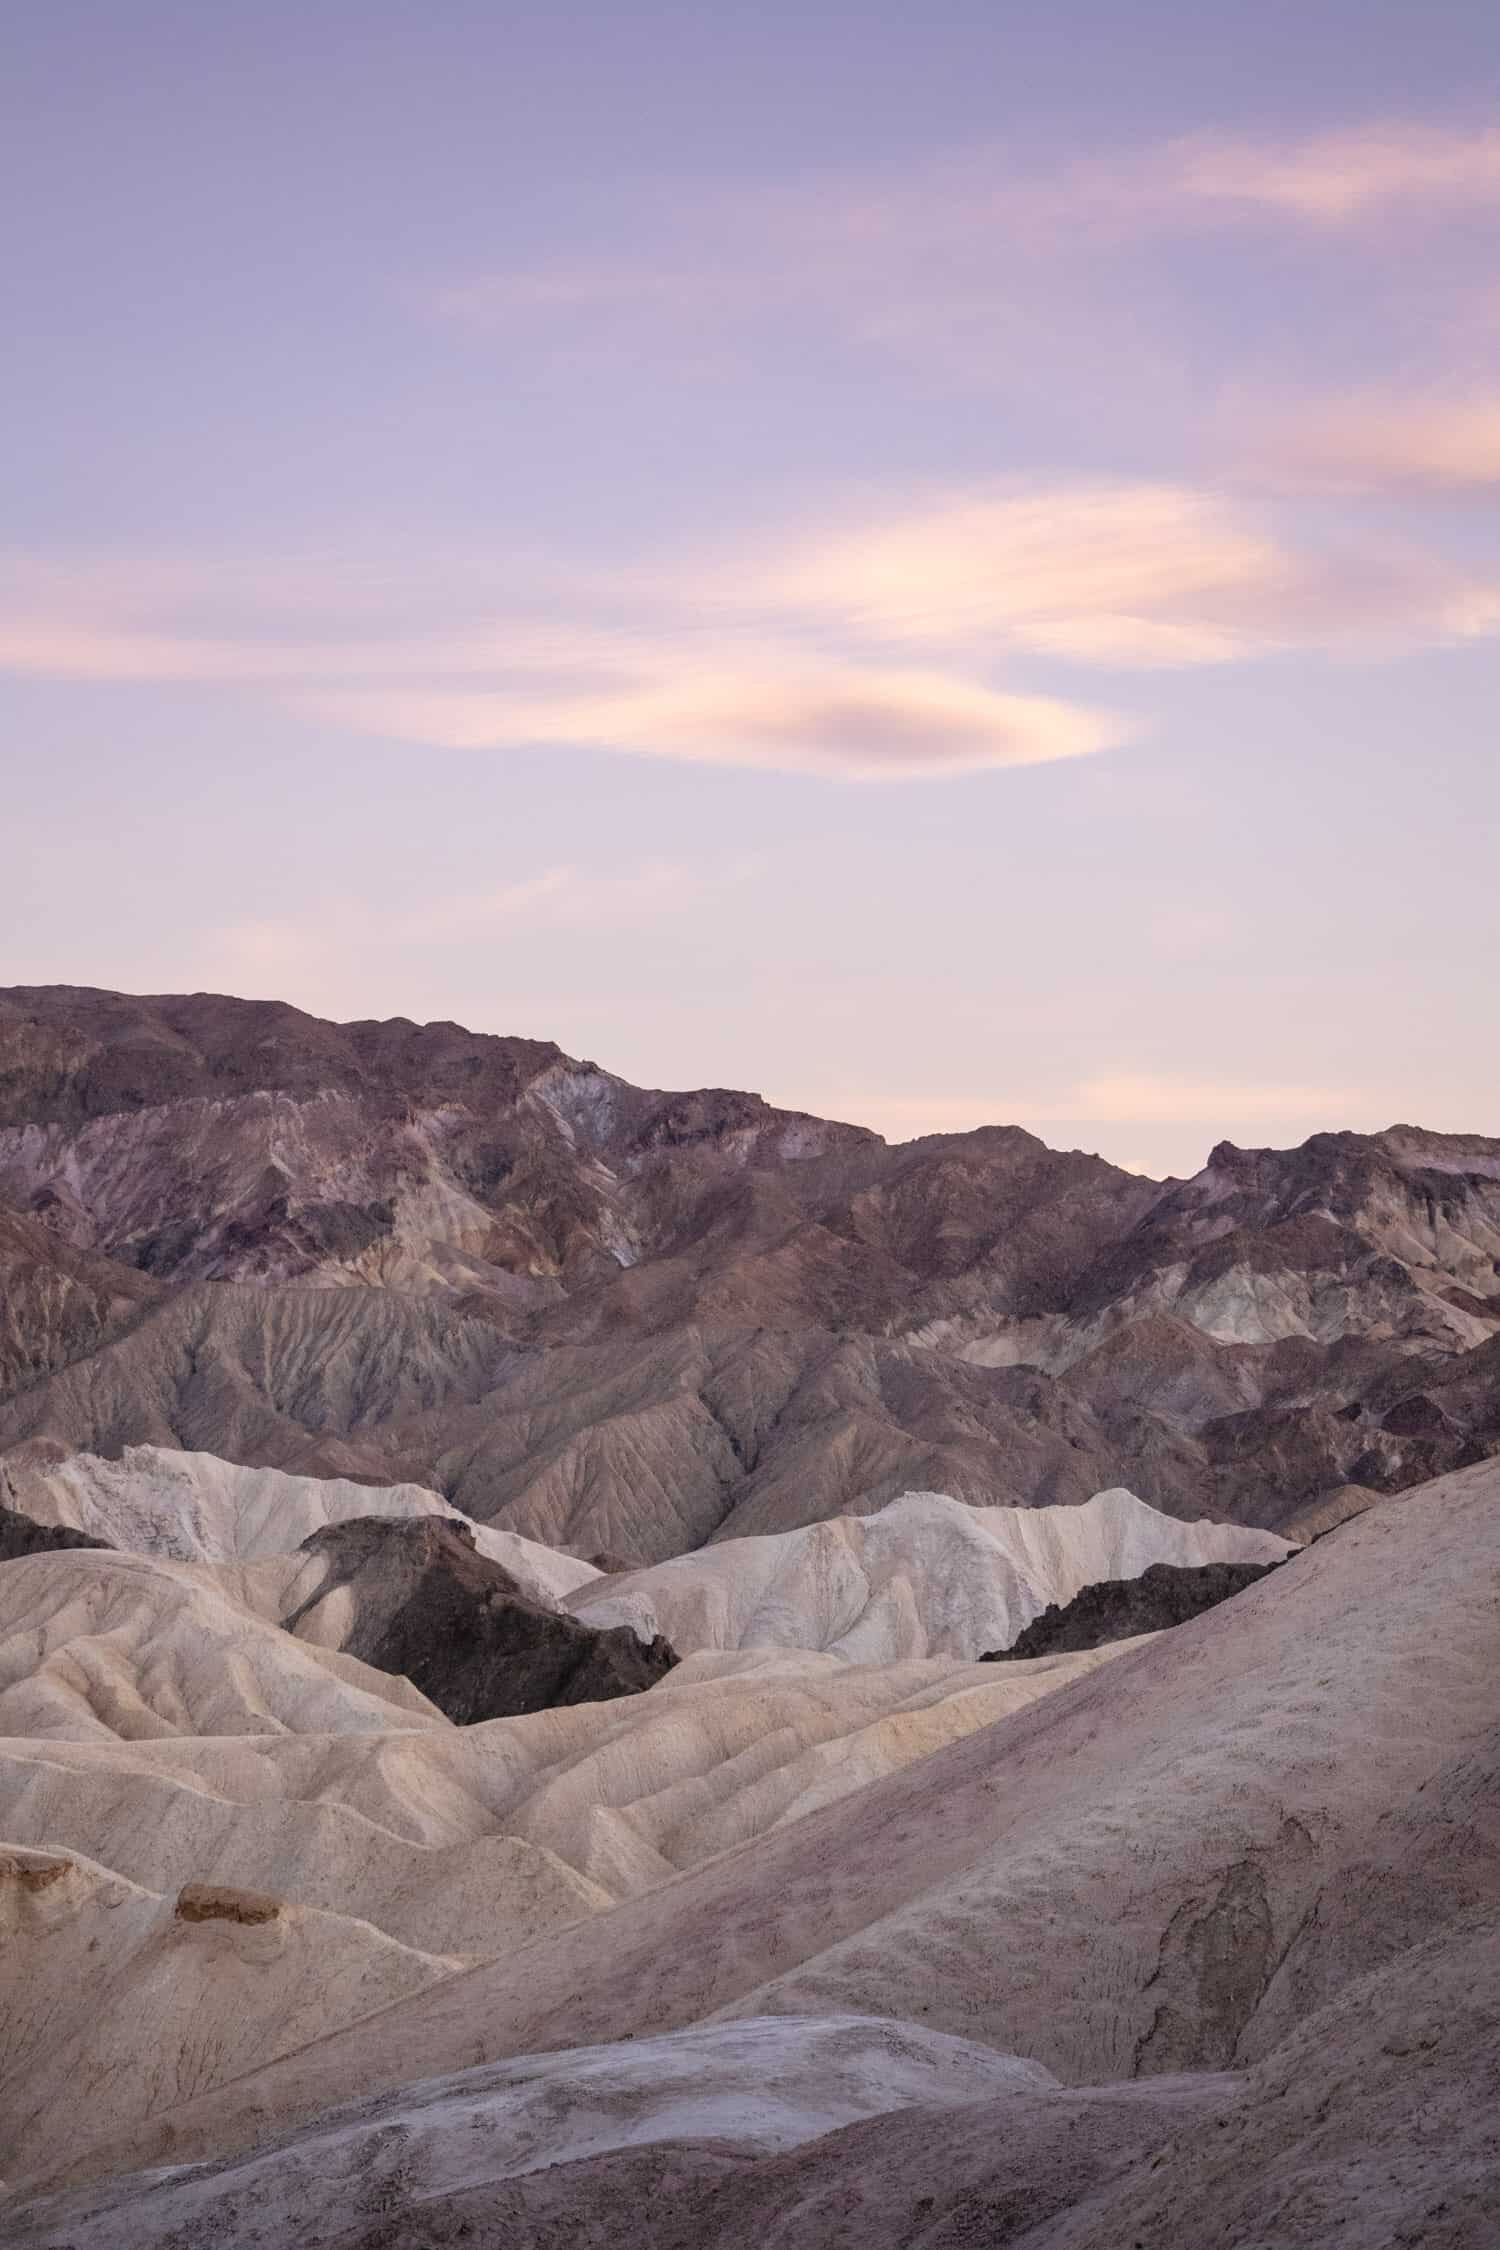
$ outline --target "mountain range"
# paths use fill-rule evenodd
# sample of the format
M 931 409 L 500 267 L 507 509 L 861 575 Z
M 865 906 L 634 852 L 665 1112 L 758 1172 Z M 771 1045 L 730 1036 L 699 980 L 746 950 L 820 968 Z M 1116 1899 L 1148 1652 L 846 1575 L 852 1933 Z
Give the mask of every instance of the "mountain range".
M 0 993 L 0 1451 L 166 1445 L 303 1473 L 432 1488 L 472 1518 L 581 1555 L 649 1565 L 714 1541 L 866 1512 L 907 1490 L 940 1490 L 985 1507 L 1071 1503 L 1122 1483 L 1160 1510 L 1307 1534 L 1368 1501 L 1488 1456 L 1500 1441 L 1500 1142 L 1398 1126 L 1378 1135 L 1320 1134 L 1292 1152 L 1218 1146 L 1194 1179 L 1155 1183 L 1007 1126 L 891 1146 L 869 1131 L 771 1108 L 750 1093 L 644 1091 L 546 1044 L 402 1022 L 329 1025 L 281 1004 L 47 988 Z

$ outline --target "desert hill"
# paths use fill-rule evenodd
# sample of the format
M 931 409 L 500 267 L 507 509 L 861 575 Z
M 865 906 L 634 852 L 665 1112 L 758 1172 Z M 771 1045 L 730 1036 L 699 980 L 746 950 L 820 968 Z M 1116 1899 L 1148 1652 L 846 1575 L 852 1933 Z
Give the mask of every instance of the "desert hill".
M 434 1982 L 199 2096 L 142 2112 L 129 2089 L 99 2111 L 100 2142 L 46 2155 L 26 2176 L 63 2194 L 11 2207 L 17 2242 L 162 2246 L 194 2227 L 245 2250 L 294 2209 L 309 2243 L 456 2244 L 464 2227 L 504 2240 L 628 2241 L 661 2250 L 750 2240 L 961 2245 L 986 2209 L 998 2240 L 1048 2250 L 1096 2250 L 1122 2239 L 1383 2243 L 1399 2225 L 1421 2241 L 1474 2245 L 1494 2173 L 1491 2106 L 1499 2050 L 1494 1707 L 1500 1484 L 1487 1464 L 1371 1508 L 1222 1606 L 1142 1643 L 955 1673 L 1013 1687 L 1054 1666 L 1054 1686 L 834 1794 L 713 1835 L 709 1857 L 657 1875 L 616 1851 L 614 1904 Z M 668 1729 L 752 1681 L 745 1749 L 784 1738 L 766 1697 L 938 1671 L 934 1663 L 869 1667 L 770 1651 L 692 1658 L 645 1696 L 465 1730 L 414 1716 L 401 1757 L 466 1756 L 588 1727 Z M 52 1805 L 108 1836 L 107 1798 L 69 1785 L 123 1756 L 223 1782 L 225 1744 L 99 1745 L 45 1745 Z M 1030 2076 L 882 2094 L 878 2044 L 851 2032 L 820 2109 L 816 2057 L 837 2023 L 883 2019 L 918 2069 L 936 2034 L 961 2073 L 1015 2056 Z M 615 1787 L 599 1770 L 552 1793 L 552 1838 L 589 1836 Z M 147 1812 L 115 1826 L 110 1850 L 160 1853 L 170 1824 Z M 2 1566 L 5 1573 L 99 1567 L 99 1555 L 75 1550 Z M 252 1754 L 326 1758 L 326 1748 L 280 1734 Z M 231 2156 L 212 2170 L 129 2175 L 129 2167 Z M 352 2210 L 345 2184 L 373 2164 L 372 2202 Z M 444 1794 L 414 1780 L 401 1791 L 408 1815 Z M 389 1753 L 367 1735 L 366 1771 L 396 1777 Z M 642 1800 L 675 1832 L 648 1768 Z M 721 1735 L 705 1773 L 736 1770 Z M 192 1568 L 137 1557 L 148 1573 Z M 353 1812 L 347 1773 L 333 1799 Z

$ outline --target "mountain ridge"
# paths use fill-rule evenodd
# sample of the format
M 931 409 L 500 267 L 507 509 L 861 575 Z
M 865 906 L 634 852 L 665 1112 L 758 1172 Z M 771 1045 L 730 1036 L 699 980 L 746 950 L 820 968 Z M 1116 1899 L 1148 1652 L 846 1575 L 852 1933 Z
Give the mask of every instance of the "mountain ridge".
M 0 1452 L 34 1438 L 107 1454 L 138 1443 L 214 1451 L 233 1461 L 435 1488 L 471 1516 L 551 1545 L 647 1565 L 705 1542 L 875 1509 L 904 1489 L 942 1489 L 980 1506 L 1080 1501 L 1122 1482 L 1167 1512 L 1288 1528 L 1347 1487 L 1396 1492 L 1500 1449 L 1500 1142 L 1397 1125 L 1380 1134 L 1320 1133 L 1290 1152 L 1219 1145 L 1192 1179 L 1153 1182 L 1005 1125 L 900 1144 L 728 1089 L 646 1090 L 544 1042 L 395 1019 L 332 1026 L 282 1003 L 28 986 L 0 993 L 0 1269 L 28 1308 L 0 1372 Z

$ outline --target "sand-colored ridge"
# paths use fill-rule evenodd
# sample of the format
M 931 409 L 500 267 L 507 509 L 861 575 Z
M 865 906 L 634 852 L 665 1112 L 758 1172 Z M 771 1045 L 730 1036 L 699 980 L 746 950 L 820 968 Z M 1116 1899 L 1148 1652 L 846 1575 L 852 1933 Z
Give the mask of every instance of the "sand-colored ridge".
M 631 1623 L 644 1638 L 661 1632 L 681 1655 L 704 1649 L 808 1648 L 867 1663 L 931 1656 L 976 1657 L 1008 1646 L 1043 1608 L 1069 1602 L 1086 1584 L 1138 1576 L 1156 1562 L 1188 1567 L 1214 1562 L 1274 1562 L 1291 1552 L 1290 1543 L 1268 1532 L 1206 1521 L 1184 1523 L 1157 1511 L 1122 1488 L 1113 1488 L 1076 1507 L 978 1508 L 939 1493 L 908 1492 L 867 1516 L 837 1518 L 789 1532 L 726 1541 L 652 1567 L 591 1583 L 564 1597 L 571 1613 L 595 1625 Z
M 0 1738 L 143 1741 L 174 1736 L 359 1732 L 446 1725 L 441 1715 L 406 1681 L 333 1650 L 299 1642 L 235 1602 L 195 1567 L 103 1549 L 78 1549 L 24 1557 L 0 1567 Z
M 360 1915 L 409 1945 L 483 1958 L 640 1893 L 1050 1693 L 1119 1653 L 1114 1650 L 1004 1667 L 967 1666 L 948 1659 L 859 1668 L 824 1655 L 697 1656 L 647 1695 L 459 1728 L 305 1736 L 290 1733 L 144 1740 L 0 1740 L 0 1787 L 14 1834 L 85 1850 L 90 1841 L 133 1879 L 159 1892 L 210 1880 Z
M 488 2058 L 664 2031 L 735 2014 L 887 2012 L 1037 2059 L 1069 2082 L 1244 2064 L 1367 1968 L 1460 1914 L 1500 1902 L 1500 1861 L 1484 1826 L 1497 1783 L 1493 1684 L 1500 1657 L 1500 1467 L 1487 1463 L 1367 1512 L 1231 1603 L 1128 1653 L 1025 1710 L 559 1937 L 535 1942 L 240 2081 L 232 2105 L 213 2097 L 186 2107 L 153 2140 L 111 2153 L 112 2164 L 223 2152 L 347 2097 Z

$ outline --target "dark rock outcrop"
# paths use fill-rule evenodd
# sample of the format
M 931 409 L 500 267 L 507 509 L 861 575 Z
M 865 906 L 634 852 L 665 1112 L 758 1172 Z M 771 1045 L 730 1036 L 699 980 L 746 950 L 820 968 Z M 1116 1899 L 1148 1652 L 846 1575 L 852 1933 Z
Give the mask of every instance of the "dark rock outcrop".
M 342 1649 L 379 1669 L 403 1675 L 458 1725 L 644 1692 L 666 1675 L 678 1658 L 661 1636 L 646 1644 L 628 1627 L 595 1628 L 532 1600 L 503 1567 L 477 1552 L 470 1527 L 441 1519 L 360 1518 L 325 1527 L 303 1543 L 302 1551 L 325 1561 L 326 1575 L 314 1594 L 281 1622 L 294 1634 L 335 1590 L 347 1593 L 353 1618 L 339 1636 Z
M 1083 1588 L 1067 1605 L 1050 1605 L 1035 1617 L 1009 1649 L 985 1653 L 981 1661 L 994 1662 L 1084 1651 L 1110 1642 L 1179 1625 L 1239 1593 L 1282 1565 L 1275 1563 L 1218 1563 L 1189 1568 L 1156 1563 L 1136 1578 L 1100 1582 Z
M 68 1549 L 108 1547 L 109 1543 L 69 1527 L 40 1524 L 23 1514 L 0 1503 L 0 1563 L 41 1553 Z

